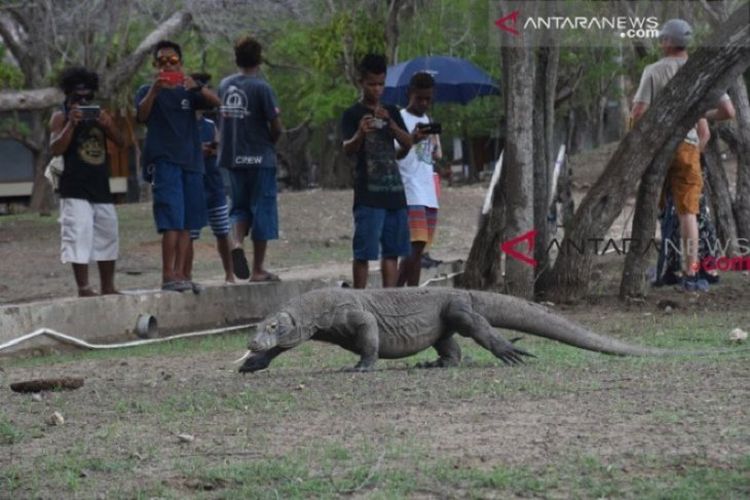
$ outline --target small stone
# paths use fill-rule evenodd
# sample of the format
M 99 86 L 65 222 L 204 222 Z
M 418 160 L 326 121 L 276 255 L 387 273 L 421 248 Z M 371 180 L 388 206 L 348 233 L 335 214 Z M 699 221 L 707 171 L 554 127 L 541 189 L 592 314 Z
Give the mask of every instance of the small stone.
M 544 301 L 539 304 L 546 306 L 547 307 L 554 307 L 555 305 L 555 303 L 548 301 Z
M 46 423 L 51 426 L 59 426 L 63 425 L 65 421 L 64 418 L 60 412 L 56 411 L 46 419 Z
M 40 402 L 42 401 L 42 397 L 40 393 L 33 393 L 31 397 L 32 401 L 36 402 Z
M 195 440 L 195 436 L 188 434 L 178 434 L 177 436 L 181 443 L 190 443 L 194 441 Z
M 748 339 L 748 333 L 739 328 L 735 328 L 730 332 L 729 337 L 729 341 L 737 343 L 742 343 Z
M 668 314 L 672 312 L 673 308 L 671 306 L 668 305 L 664 308 L 664 312 Z
M 298 385 L 297 390 L 301 390 L 305 389 L 305 384 L 302 384 L 302 383 Z

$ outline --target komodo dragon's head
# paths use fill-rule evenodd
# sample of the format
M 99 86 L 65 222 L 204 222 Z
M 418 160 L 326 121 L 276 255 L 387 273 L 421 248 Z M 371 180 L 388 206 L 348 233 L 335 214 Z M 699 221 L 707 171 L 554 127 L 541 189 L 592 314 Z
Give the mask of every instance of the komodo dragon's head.
M 279 312 L 263 320 L 258 326 L 256 335 L 250 341 L 248 347 L 251 352 L 255 352 L 266 351 L 277 346 L 285 348 L 293 347 L 299 341 L 299 332 L 292 317 L 287 312 Z
M 301 332 L 297 327 L 291 315 L 286 312 L 280 312 L 265 319 L 258 325 L 256 335 L 249 341 L 248 352 L 238 362 L 245 361 L 239 370 L 241 373 L 258 371 L 267 368 L 273 358 L 285 350 L 295 346 L 301 340 Z

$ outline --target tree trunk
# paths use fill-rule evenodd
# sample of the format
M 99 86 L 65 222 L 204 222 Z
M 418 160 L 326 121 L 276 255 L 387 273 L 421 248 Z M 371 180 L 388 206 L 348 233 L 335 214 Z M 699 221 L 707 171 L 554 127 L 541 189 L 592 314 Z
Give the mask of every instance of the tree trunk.
M 621 281 L 619 294 L 621 299 L 625 299 L 629 297 L 644 297 L 647 292 L 646 270 L 649 262 L 649 256 L 650 244 L 654 236 L 659 212 L 658 205 L 668 167 L 671 162 L 675 149 L 682 139 L 674 136 L 658 153 L 647 169 L 641 180 L 638 192 L 633 220 L 630 245 L 628 247 Z
M 537 262 L 536 272 L 537 276 L 541 274 L 547 270 L 548 260 L 546 249 L 552 233 L 549 226 L 548 219 L 550 206 L 552 174 L 554 167 L 554 147 L 553 143 L 554 121 L 554 108 L 557 79 L 557 70 L 559 58 L 559 47 L 552 46 L 538 48 L 534 95 L 533 118 L 533 134 L 534 168 L 533 173 L 534 195 L 534 226 L 537 230 L 534 257 Z
M 323 142 L 322 152 L 320 156 L 321 160 L 316 175 L 317 181 L 321 187 L 335 189 L 351 188 L 353 185 L 353 174 L 356 163 L 356 157 L 349 158 L 343 151 L 338 123 L 334 120 L 320 127 L 321 131 L 324 135 L 322 140 Z
M 674 148 L 677 139 L 681 139 L 725 89 L 750 65 L 750 47 L 746 46 L 750 30 L 747 11 L 741 8 L 730 17 L 730 21 L 718 29 L 714 40 L 696 51 L 661 93 L 656 101 L 621 143 L 606 167 L 605 171 L 585 197 L 563 242 L 553 270 L 551 295 L 558 301 L 576 300 L 587 294 L 591 274 L 592 254 L 585 252 L 571 251 L 571 247 L 592 238 L 603 238 L 642 176 L 663 148 Z
M 533 229 L 534 217 L 533 203 L 534 187 L 533 181 L 534 163 L 533 119 L 534 88 L 526 83 L 534 80 L 535 70 L 534 52 L 527 47 L 502 47 L 506 125 L 504 157 L 500 182 L 496 186 L 491 213 L 485 218 L 475 239 L 466 265 L 467 273 L 464 286 L 474 287 L 478 284 L 485 288 L 497 283 L 500 252 L 500 241 L 506 241 L 519 236 Z M 534 267 L 526 262 L 508 257 L 505 264 L 505 292 L 528 298 L 533 297 Z
M 45 120 L 46 114 L 42 111 L 36 111 L 31 113 L 31 130 L 29 135 L 30 141 L 35 146 L 31 148 L 34 167 L 34 177 L 30 205 L 31 209 L 40 213 L 40 215 L 49 215 L 53 207 L 53 194 L 51 186 L 49 182 L 44 176 L 45 169 L 50 157 L 48 146 L 48 134 L 45 125 Z
M 280 139 L 276 149 L 279 161 L 279 167 L 286 171 L 290 189 L 299 190 L 307 188 L 310 182 L 311 166 L 311 161 L 309 151 L 309 144 L 312 137 L 312 130 L 307 122 L 299 126 L 292 129 L 287 129 Z
M 405 0 L 389 0 L 385 28 L 386 54 L 389 65 L 396 65 L 398 61 L 399 26 L 399 14 Z
M 732 209 L 731 196 L 728 179 L 720 156 L 717 132 L 712 129 L 712 137 L 704 154 L 707 185 L 710 192 L 710 206 L 713 212 L 713 220 L 715 224 L 718 238 L 722 245 L 727 245 L 726 254 L 734 257 L 737 253 L 737 227 Z
M 737 142 L 735 151 L 737 159 L 737 172 L 736 195 L 734 203 L 734 214 L 737 227 L 737 234 L 739 238 L 750 239 L 750 103 L 746 84 L 743 77 L 739 76 L 728 91 L 736 110 L 737 130 Z

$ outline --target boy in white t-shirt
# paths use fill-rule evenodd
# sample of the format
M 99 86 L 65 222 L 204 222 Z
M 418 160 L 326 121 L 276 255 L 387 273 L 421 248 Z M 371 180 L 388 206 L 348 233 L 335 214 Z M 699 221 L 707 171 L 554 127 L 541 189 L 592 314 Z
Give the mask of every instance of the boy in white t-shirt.
M 440 142 L 434 125 L 427 114 L 432 102 L 435 83 L 433 78 L 429 73 L 421 72 L 412 76 L 409 85 L 409 103 L 406 109 L 401 110 L 401 115 L 406 126 L 412 136 L 413 146 L 404 156 L 399 155 L 399 169 L 404 186 L 408 208 L 408 217 L 411 245 L 411 252 L 409 256 L 402 259 L 399 268 L 398 286 L 415 286 L 419 285 L 422 255 L 425 249 L 432 241 L 437 221 L 438 205 L 433 166 L 435 161 L 442 157 Z

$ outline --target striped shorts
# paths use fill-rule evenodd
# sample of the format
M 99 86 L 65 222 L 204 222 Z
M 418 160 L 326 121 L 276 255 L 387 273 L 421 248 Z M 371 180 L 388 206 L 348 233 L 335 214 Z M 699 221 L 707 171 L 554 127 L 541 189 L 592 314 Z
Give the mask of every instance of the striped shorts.
M 224 204 L 208 209 L 208 216 L 209 224 L 213 233 L 216 238 L 226 237 L 229 233 L 230 229 L 229 216 L 229 209 L 227 204 Z M 190 237 L 193 241 L 200 237 L 201 230 L 190 230 Z
M 438 209 L 419 205 L 408 205 L 408 221 L 410 233 L 410 242 L 424 242 L 428 245 L 432 243 L 437 223 L 437 219 Z

